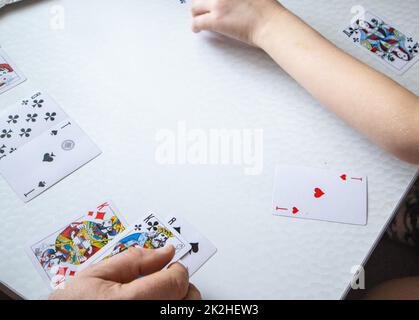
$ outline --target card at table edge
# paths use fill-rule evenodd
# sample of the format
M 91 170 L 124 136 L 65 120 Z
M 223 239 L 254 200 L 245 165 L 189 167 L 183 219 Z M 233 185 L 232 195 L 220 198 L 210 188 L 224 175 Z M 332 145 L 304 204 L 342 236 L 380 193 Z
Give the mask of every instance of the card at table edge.
M 88 210 L 95 208 L 96 210 L 97 204 L 96 206 L 89 208 L 85 214 L 74 216 L 73 218 L 69 219 L 66 223 L 60 224 L 60 227 L 55 227 L 53 232 L 49 233 L 49 235 L 45 236 L 41 239 L 37 238 L 35 241 L 35 236 L 31 237 L 31 239 L 26 242 L 24 249 L 28 257 L 31 261 L 37 271 L 43 279 L 45 283 L 50 283 L 51 279 L 48 278 L 45 271 L 40 264 L 31 248 L 35 244 L 41 241 L 59 230 L 63 230 L 65 228 L 70 224 L 75 221 L 84 217 L 87 216 Z M 119 210 L 112 200 L 106 201 L 101 203 L 107 202 L 111 208 L 116 209 L 112 212 L 117 211 L 119 220 L 124 224 L 126 230 L 129 226 L 129 225 L 125 217 Z M 89 258 L 86 263 L 95 256 L 100 253 L 101 250 L 105 249 L 107 246 L 106 244 L 104 247 Z M 48 284 L 47 288 L 51 291 L 55 290 Z M 76 266 L 77 269 L 83 270 L 80 266 Z
M 184 250 L 187 248 L 186 252 L 182 255 L 176 260 L 172 260 L 170 263 L 176 262 L 182 258 L 185 254 L 191 250 L 191 246 L 189 242 L 182 236 L 176 232 L 172 226 L 168 225 L 168 223 L 158 215 L 153 213 L 149 213 L 144 215 L 141 220 L 137 219 L 133 224 L 128 226 L 128 228 L 118 235 L 109 243 L 103 248 L 103 253 L 97 256 L 93 259 L 88 259 L 87 264 L 83 264 L 80 270 L 82 270 L 88 267 L 93 264 L 100 262 L 102 257 L 107 250 L 115 245 L 121 239 L 125 237 L 125 233 L 131 232 L 137 223 L 137 222 L 142 221 L 148 216 L 152 214 L 155 217 L 160 221 L 163 222 L 164 226 L 169 229 L 169 231 L 176 235 L 180 241 L 186 245 L 184 248 L 180 250 Z M 164 267 L 167 268 L 168 264 Z
M 393 70 L 396 74 L 400 76 L 404 74 L 411 68 L 419 61 L 419 54 L 415 56 L 412 60 L 405 64 L 405 65 L 402 69 L 398 69 L 392 65 L 382 59 L 372 52 L 361 45 L 355 45 L 355 47 L 367 52 L 382 64 L 386 66 L 391 70 Z M 407 33 L 400 30 L 404 30 L 397 25 L 393 23 L 393 21 L 382 17 L 385 17 L 381 14 L 377 14 L 373 11 L 368 9 L 364 11 L 365 13 L 369 12 L 372 15 L 380 19 L 387 24 L 391 26 L 397 30 L 402 32 L 406 37 L 410 36 L 415 38 L 411 32 Z M 350 27 L 352 27 L 352 23 L 343 28 L 341 33 L 345 36 L 345 39 L 351 40 L 351 38 L 346 35 L 344 31 Z
M 366 226 L 368 222 L 368 177 L 365 175 L 358 175 L 365 178 L 365 199 L 366 203 L 365 208 L 365 219 L 362 223 L 358 223 L 328 220 L 324 219 L 319 219 L 307 217 L 286 215 L 279 214 L 275 209 L 277 205 L 275 202 L 276 188 L 276 184 L 278 173 L 279 168 L 298 168 L 302 167 L 307 169 L 323 171 L 325 172 L 338 174 L 341 172 L 334 169 L 330 169 L 307 167 L 303 166 L 289 165 L 276 165 L 273 184 L 272 195 L 271 211 L 273 216 L 288 218 L 294 219 L 298 219 L 318 221 L 333 223 L 345 224 L 357 226 Z
M 3 56 L 7 62 L 11 63 L 10 64 L 13 68 L 14 72 L 18 75 L 19 78 L 20 79 L 10 85 L 6 85 L 4 88 L 0 88 L 0 95 L 12 89 L 21 84 L 27 80 L 26 76 L 24 74 L 17 65 L 10 57 L 1 46 L 0 49 L 0 56 Z
M 211 241 L 199 231 L 197 231 L 202 238 L 203 238 L 210 243 L 211 243 L 214 249 L 213 251 L 203 262 L 192 274 L 189 274 L 189 277 L 191 277 L 203 267 L 218 251 L 218 250 L 215 244 Z M 165 217 L 167 222 L 173 218 L 177 218 L 179 216 L 170 215 Z M 182 258 L 184 258 L 184 256 L 181 258 L 180 258 L 178 262 L 182 264 L 186 269 L 188 267 L 182 262 Z M 198 230 L 195 226 L 186 221 L 186 223 L 197 230 Z M 177 234 L 178 233 L 180 236 L 181 234 L 176 231 L 177 230 L 173 228 Z M 181 219 L 185 220 L 184 218 Z M 188 271 L 189 273 L 189 268 Z

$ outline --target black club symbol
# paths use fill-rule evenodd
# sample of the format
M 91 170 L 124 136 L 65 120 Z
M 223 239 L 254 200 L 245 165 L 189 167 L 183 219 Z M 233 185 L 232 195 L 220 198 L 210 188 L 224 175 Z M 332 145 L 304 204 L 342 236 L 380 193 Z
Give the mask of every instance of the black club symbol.
M 149 227 L 148 226 L 147 230 L 152 231 L 150 230 L 157 231 L 157 227 L 159 224 L 156 220 L 154 223 L 150 222 L 147 223 Z
M 7 123 L 13 123 L 13 124 L 17 123 L 18 118 L 19 120 L 19 115 L 9 115 L 8 117 L 9 121 L 8 119 Z
M 50 121 L 54 121 L 57 114 L 55 113 L 57 112 L 51 112 L 53 113 L 48 112 L 44 115 L 47 117 L 43 118 L 47 121 L 50 120 Z
M 0 148 L 0 154 L 4 154 L 5 152 L 5 150 L 4 150 L 6 147 L 6 145 L 2 145 Z
M 26 129 L 22 128 L 20 131 L 22 132 L 19 134 L 21 137 L 26 136 L 24 137 L 29 137 L 32 130 L 31 128 Z
M 11 138 L 11 136 L 12 130 L 8 129 L 10 130 L 3 129 L 1 135 L 0 133 L 0 138 Z
M 353 38 L 353 42 L 356 43 L 360 41 L 359 38 Z
M 16 151 L 17 149 L 18 148 L 11 147 L 9 151 L 9 155 L 10 154 Z
M 135 227 L 135 230 L 140 231 L 141 231 L 142 227 L 142 225 L 141 224 L 133 226 Z
M 29 101 L 30 100 L 23 100 L 21 104 L 23 106 L 24 106 L 28 105 Z
M 407 40 L 409 42 L 413 42 L 413 38 L 412 37 L 408 37 Z
M 27 114 L 27 118 L 26 121 L 29 122 L 36 122 L 36 118 L 38 117 L 38 114 L 34 113 L 35 114 Z
M 39 107 L 37 108 L 42 108 L 44 101 L 45 100 L 42 99 L 38 100 L 33 100 L 33 102 L 32 107 L 34 108 Z

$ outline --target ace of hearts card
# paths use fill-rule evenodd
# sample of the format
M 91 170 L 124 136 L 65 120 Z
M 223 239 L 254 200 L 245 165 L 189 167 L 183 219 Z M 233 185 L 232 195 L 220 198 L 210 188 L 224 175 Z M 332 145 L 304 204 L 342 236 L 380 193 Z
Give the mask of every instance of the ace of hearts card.
M 311 219 L 360 225 L 365 225 L 367 222 L 367 177 L 354 172 L 326 170 L 291 166 L 278 166 L 276 170 L 273 197 L 273 215 L 291 217 L 306 219 Z
M 110 200 L 97 206 L 94 210 L 90 210 L 74 218 L 68 223 L 61 227 L 56 229 L 40 239 L 39 238 L 32 242 L 27 248 L 27 253 L 32 262 L 50 289 L 54 290 L 61 287 L 69 276 L 73 276 L 79 271 L 81 267 L 97 254 L 117 236 L 123 232 L 128 226 L 124 218 L 115 206 Z

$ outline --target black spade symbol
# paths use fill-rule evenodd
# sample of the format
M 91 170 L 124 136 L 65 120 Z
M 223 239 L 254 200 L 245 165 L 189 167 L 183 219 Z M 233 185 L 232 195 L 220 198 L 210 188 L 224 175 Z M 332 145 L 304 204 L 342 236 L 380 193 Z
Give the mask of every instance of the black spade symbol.
M 57 135 L 58 131 L 57 130 L 53 130 L 52 132 L 51 130 L 51 135 L 53 136 Z
M 181 234 L 181 228 L 179 227 L 174 227 L 175 230 L 180 234 Z
M 46 183 L 44 181 L 40 181 L 38 185 L 38 186 L 42 188 L 45 187 Z
M 44 162 L 53 162 L 54 159 L 52 158 L 56 156 L 52 153 L 51 154 L 49 153 L 45 153 L 43 159 Z
M 199 250 L 199 243 L 190 243 L 191 247 L 191 251 L 194 253 L 197 253 Z

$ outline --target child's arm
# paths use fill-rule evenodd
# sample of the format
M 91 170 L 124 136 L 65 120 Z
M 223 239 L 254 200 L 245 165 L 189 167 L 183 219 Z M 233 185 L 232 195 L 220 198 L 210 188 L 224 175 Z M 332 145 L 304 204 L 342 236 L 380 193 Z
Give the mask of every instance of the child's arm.
M 414 163 L 419 163 L 419 98 L 415 95 L 392 80 L 340 50 L 314 30 L 274 0 L 193 0 L 192 6 L 193 22 L 193 32 L 204 30 L 215 31 L 259 47 L 266 51 L 281 67 L 322 103 L 352 126 L 364 134 L 370 139 L 399 158 Z

